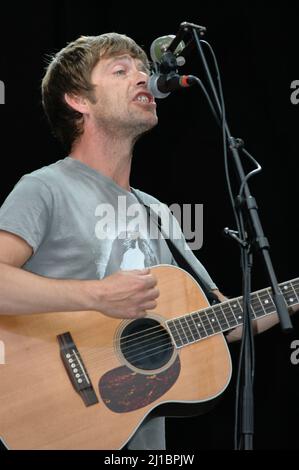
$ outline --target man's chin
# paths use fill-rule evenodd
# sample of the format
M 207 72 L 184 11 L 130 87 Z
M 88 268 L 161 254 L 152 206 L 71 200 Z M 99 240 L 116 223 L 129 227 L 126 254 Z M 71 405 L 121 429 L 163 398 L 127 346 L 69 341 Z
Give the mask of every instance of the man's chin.
M 135 129 L 136 132 L 134 142 L 135 142 L 138 140 L 144 135 L 150 132 L 158 123 L 158 118 L 154 119 L 153 118 L 152 122 L 147 121 L 146 123 L 139 123 L 139 124 Z

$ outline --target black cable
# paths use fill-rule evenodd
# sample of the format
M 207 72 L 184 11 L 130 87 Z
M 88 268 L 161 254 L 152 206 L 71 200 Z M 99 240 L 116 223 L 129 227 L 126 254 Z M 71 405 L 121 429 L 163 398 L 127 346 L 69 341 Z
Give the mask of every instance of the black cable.
M 252 434 L 248 435 L 247 428 L 247 422 L 241 421 L 245 429 L 240 429 L 240 410 L 245 409 L 241 406 L 243 401 L 247 399 L 247 390 L 244 385 L 241 391 L 242 384 L 248 384 L 248 378 L 243 377 L 242 382 L 242 370 L 245 374 L 249 369 L 249 384 L 253 387 L 254 373 L 254 365 L 255 359 L 252 326 L 249 315 L 251 314 L 251 270 L 252 262 L 251 247 L 248 243 L 247 248 L 241 247 L 241 268 L 243 275 L 243 332 L 240 350 L 237 378 L 235 409 L 235 424 L 234 441 L 235 449 L 240 449 L 244 447 L 252 448 Z M 231 183 L 228 163 L 227 142 L 227 129 L 226 114 L 222 83 L 217 60 L 213 49 L 207 41 L 199 41 L 207 45 L 212 56 L 217 74 L 217 79 L 219 94 L 218 96 L 212 77 L 208 76 L 214 92 L 216 101 L 218 100 L 221 115 L 225 173 L 231 203 L 240 238 L 244 241 L 247 241 L 247 235 L 240 204 L 237 211 Z M 252 160 L 256 164 L 257 168 L 246 175 L 241 183 L 239 191 L 239 197 L 243 197 L 243 191 L 246 183 L 250 177 L 262 170 L 261 167 L 247 151 L 243 149 L 244 154 Z M 250 417 L 246 414 L 247 420 L 253 419 L 253 397 L 250 392 L 252 413 Z M 249 365 L 248 369 L 242 366 L 245 360 L 249 361 Z M 244 442 L 239 439 L 239 436 L 244 436 Z M 246 334 L 249 327 L 249 338 Z M 249 429 L 254 429 L 250 424 Z M 252 354 L 248 354 L 248 348 Z M 231 145 L 235 145 L 234 141 Z M 213 112 L 215 116 L 215 109 Z
M 217 114 L 217 113 L 210 97 L 203 83 L 198 77 L 194 76 L 193 77 L 201 88 L 204 94 L 205 95 L 214 117 L 219 126 L 221 126 L 221 121 Z
M 223 137 L 224 155 L 225 174 L 231 203 L 232 208 L 238 231 L 241 237 L 241 234 L 239 222 L 239 218 L 235 209 L 235 200 L 233 196 L 232 187 L 230 179 L 228 164 L 227 146 L 226 129 L 227 122 L 226 119 L 226 113 L 222 82 L 221 77 L 220 71 L 216 55 L 212 47 L 208 41 L 204 40 L 200 40 L 200 44 L 201 43 L 207 46 L 210 53 L 212 57 L 217 77 L 218 90 L 219 92 L 218 101 L 220 102 L 221 112 L 222 133 Z M 258 168 L 262 169 L 259 164 L 242 146 L 242 150 L 248 157 L 254 161 Z M 246 176 L 244 181 L 241 186 L 242 190 L 247 180 L 257 172 L 257 171 L 252 172 Z M 215 114 L 215 109 L 212 113 Z M 218 125 L 219 123 L 218 119 L 217 121 Z M 239 193 L 242 191 L 240 189 Z M 215 84 L 214 86 L 216 91 Z
M 245 150 L 247 149 L 242 148 L 242 152 L 256 165 L 256 169 L 252 170 L 251 172 L 246 175 L 240 187 L 240 188 L 238 196 L 240 199 L 244 190 L 245 185 L 251 177 L 257 174 L 262 171 L 262 167 L 261 166 L 254 158 L 250 153 Z

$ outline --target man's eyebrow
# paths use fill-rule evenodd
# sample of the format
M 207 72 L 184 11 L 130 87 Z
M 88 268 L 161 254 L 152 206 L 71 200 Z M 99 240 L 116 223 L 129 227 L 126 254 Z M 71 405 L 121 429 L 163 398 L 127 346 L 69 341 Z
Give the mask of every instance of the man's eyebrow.
M 108 57 L 107 65 L 116 62 L 116 61 L 125 59 L 129 60 L 134 59 L 128 54 L 119 54 L 121 55 L 116 55 L 109 58 Z
M 107 68 L 111 66 L 115 63 L 121 60 L 127 60 L 128 62 L 136 60 L 139 61 L 138 65 L 140 69 L 146 72 L 149 72 L 149 67 L 147 67 L 147 65 L 139 59 L 135 59 L 135 58 L 127 54 L 123 54 L 121 55 L 115 56 L 109 59 L 106 65 Z

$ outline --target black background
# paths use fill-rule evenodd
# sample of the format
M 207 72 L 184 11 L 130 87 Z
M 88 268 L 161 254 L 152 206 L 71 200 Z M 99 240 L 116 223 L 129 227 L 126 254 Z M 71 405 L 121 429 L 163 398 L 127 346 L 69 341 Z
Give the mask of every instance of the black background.
M 168 2 L 116 3 L 57 1 L 1 4 L 0 79 L 5 82 L 6 104 L 0 106 L 1 169 L 0 204 L 22 175 L 64 157 L 63 151 L 50 134 L 40 103 L 40 84 L 45 68 L 47 55 L 56 52 L 80 35 L 93 35 L 114 31 L 129 35 L 148 52 L 151 43 L 156 37 L 175 33 L 183 20 L 207 26 L 206 38 L 214 47 L 221 70 L 229 125 L 234 136 L 243 138 L 247 148 L 263 166 L 263 172 L 250 182 L 252 193 L 257 198 L 264 230 L 270 241 L 272 258 L 278 279 L 282 282 L 298 276 L 297 233 L 297 172 L 298 144 L 297 129 L 299 106 L 290 104 L 291 82 L 299 78 L 296 50 L 296 13 L 288 3 L 268 6 L 267 2 L 197 2 L 192 6 L 173 6 Z M 194 88 L 172 95 L 158 104 L 159 125 L 136 145 L 131 184 L 152 194 L 166 203 L 204 203 L 204 243 L 202 249 L 195 253 L 207 268 L 222 292 L 229 296 L 240 295 L 241 287 L 238 247 L 221 235 L 224 226 L 235 227 L 225 185 L 221 136 L 200 89 Z M 256 338 L 255 431 L 254 448 L 259 449 L 299 449 L 299 367 L 290 364 L 290 341 L 299 338 L 299 323 L 295 317 L 293 334 L 284 336 L 278 326 Z M 229 449 L 233 448 L 234 404 L 234 373 L 231 383 L 224 393 L 221 403 L 209 413 L 200 417 L 184 419 L 169 419 L 167 423 L 169 449 Z M 268 286 L 268 280 L 260 259 L 256 255 L 253 273 L 253 290 Z M 184 71 L 201 75 L 201 66 L 195 52 Z M 237 359 L 238 344 L 231 346 L 234 367 Z

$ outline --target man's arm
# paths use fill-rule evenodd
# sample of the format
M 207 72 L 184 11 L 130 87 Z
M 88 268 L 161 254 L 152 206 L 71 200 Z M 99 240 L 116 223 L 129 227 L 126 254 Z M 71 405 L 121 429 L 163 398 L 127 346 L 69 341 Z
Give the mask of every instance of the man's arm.
M 146 311 L 155 308 L 159 293 L 156 287 L 156 281 L 148 269 L 118 272 L 101 280 L 80 280 L 54 279 L 41 276 L 26 271 L 21 268 L 32 254 L 32 249 L 26 241 L 10 232 L 0 231 L 0 314 L 23 314 L 68 311 L 96 310 L 113 317 L 120 318 L 133 318 L 145 316 Z

